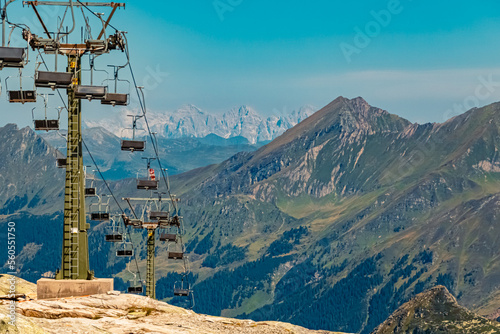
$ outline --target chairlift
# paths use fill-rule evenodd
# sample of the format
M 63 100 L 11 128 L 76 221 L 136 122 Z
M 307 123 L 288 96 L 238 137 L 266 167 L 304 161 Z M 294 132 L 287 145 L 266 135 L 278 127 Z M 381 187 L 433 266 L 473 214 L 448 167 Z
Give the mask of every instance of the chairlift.
M 167 211 L 151 211 L 149 217 L 150 219 L 155 220 L 167 220 L 169 217 L 169 212 Z
M 87 99 L 90 101 L 96 99 L 102 100 L 106 96 L 107 88 L 103 86 L 80 85 L 76 86 L 74 90 L 75 98 L 80 99 Z
M 132 243 L 124 241 L 123 240 L 120 244 L 119 249 L 116 250 L 116 256 L 119 257 L 130 257 L 134 255 L 133 247 Z
M 26 63 L 26 48 L 19 47 L 1 46 L 0 49 L 0 69 L 7 68 L 23 68 Z
M 85 196 L 88 197 L 96 196 L 96 188 L 92 187 L 88 187 L 90 188 L 85 188 Z
M 182 260 L 184 257 L 184 246 L 181 242 L 181 244 L 173 243 L 169 243 L 167 247 L 167 255 L 168 259 L 178 260 Z
M 137 294 L 142 294 L 143 292 L 143 286 L 142 281 L 138 281 L 137 278 L 137 274 L 136 272 L 132 272 L 129 268 L 129 263 L 127 263 L 127 271 L 128 271 L 134 276 L 133 281 L 131 280 L 128 281 L 130 282 L 129 285 L 130 285 L 127 290 L 129 294 L 130 293 Z
M 48 94 L 42 97 L 44 98 L 44 111 L 45 115 L 44 119 L 35 119 L 35 111 L 36 107 L 32 109 L 32 114 L 34 125 L 35 130 L 40 131 L 44 131 L 59 130 L 59 125 L 60 115 L 63 108 L 62 107 L 56 108 L 57 112 L 57 119 L 53 118 L 49 119 L 48 116 Z
M 183 259 L 183 257 L 184 253 L 182 252 L 168 252 L 168 259 L 172 259 L 176 260 Z
M 60 158 L 56 159 L 56 164 L 57 168 L 66 168 L 67 166 L 67 159 L 65 158 Z
M 75 98 L 80 99 L 86 99 L 90 101 L 95 100 L 101 100 L 105 98 L 107 91 L 107 86 L 101 86 L 93 85 L 93 77 L 95 71 L 105 72 L 107 75 L 107 71 L 103 70 L 96 70 L 94 64 L 95 59 L 95 55 L 90 55 L 90 85 L 79 85 L 75 86 L 74 90 Z
M 35 73 L 35 87 L 50 88 L 53 90 L 60 88 L 66 89 L 69 88 L 72 83 L 73 79 L 73 73 L 69 72 L 61 72 L 39 71 L 37 70 Z
M 177 242 L 177 234 L 165 233 L 161 233 L 160 236 L 159 240 L 161 241 L 172 242 Z
M 108 105 L 117 106 L 115 105 L 122 106 L 127 106 L 129 103 L 129 93 L 118 93 L 118 82 L 127 82 L 130 92 L 130 83 L 128 80 L 120 79 L 119 80 L 118 71 L 128 65 L 128 60 L 127 64 L 120 66 L 112 65 L 108 65 L 109 67 L 113 67 L 114 71 L 114 90 L 112 93 L 108 92 L 105 97 L 105 98 L 101 100 L 101 104 Z M 107 78 L 106 81 L 110 81 Z
M 150 168 L 151 162 L 152 160 L 156 160 L 156 158 L 143 158 L 145 157 L 141 158 L 147 160 L 147 165 L 148 177 L 146 178 L 139 178 L 139 176 L 137 176 L 137 189 L 150 190 L 157 190 L 159 181 L 156 177 L 154 169 Z
M 0 70 L 4 68 L 23 68 L 27 63 L 27 48 L 21 47 L 10 47 L 10 42 L 11 36 L 15 28 L 20 28 L 20 26 L 16 24 L 12 24 L 11 29 L 8 40 L 7 46 L 4 45 L 0 46 Z M 7 15 L 7 6 L 14 1 L 6 1 L 2 9 L 1 7 L 2 16 L 4 23 L 2 29 L 2 39 L 5 40 L 5 22 Z M 24 28 L 23 33 L 24 35 Z
M 123 240 L 123 236 L 122 234 L 118 232 L 118 227 L 114 218 L 112 218 L 110 219 L 111 223 L 111 233 L 105 235 L 105 241 L 110 242 L 122 242 Z
M 121 234 L 108 234 L 110 235 L 105 235 L 105 241 L 110 242 L 119 242 L 123 241 L 123 235 Z
M 91 216 L 91 220 L 96 221 L 106 221 L 110 220 L 109 207 L 109 202 L 110 198 L 108 195 L 108 198 L 106 202 L 104 202 L 101 196 L 96 196 L 97 198 L 97 203 L 91 203 L 89 206 L 89 211 Z M 92 209 L 95 208 L 95 210 Z
M 179 285 L 178 281 L 174 283 L 174 296 L 187 297 L 189 296 L 191 291 L 190 288 L 190 286 L 187 282 L 186 284 L 186 288 L 184 282 L 184 277 L 183 277 Z
M 137 120 L 143 117 L 143 115 L 128 115 L 128 117 L 132 117 L 132 128 L 128 128 L 123 130 L 132 130 L 132 138 L 131 140 L 127 139 L 122 139 L 121 142 L 121 150 L 124 151 L 132 151 L 130 152 L 139 151 L 144 151 L 146 147 L 146 141 L 144 140 L 138 140 L 134 137 L 136 137 L 137 124 Z
M 96 191 L 95 182 L 95 178 L 93 177 L 91 178 L 87 177 L 86 167 L 84 167 L 84 171 L 85 177 L 86 180 L 90 180 L 90 184 L 88 187 L 86 184 L 85 189 L 85 197 L 93 197 L 97 195 Z
M 22 71 L 23 70 L 19 69 L 19 78 L 18 76 L 20 82 L 19 86 L 19 90 L 13 90 L 8 88 L 8 80 L 12 78 L 10 76 L 5 79 L 6 90 L 8 95 L 9 103 L 32 103 L 36 102 L 37 93 L 34 87 L 32 90 L 24 90 L 22 85 L 23 81 Z M 28 78 L 35 79 L 32 77 L 26 77 Z

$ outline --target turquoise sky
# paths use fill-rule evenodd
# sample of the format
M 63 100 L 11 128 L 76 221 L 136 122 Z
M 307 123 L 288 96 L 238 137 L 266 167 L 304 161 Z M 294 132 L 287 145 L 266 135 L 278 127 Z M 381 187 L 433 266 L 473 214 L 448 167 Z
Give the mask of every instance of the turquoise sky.
M 321 107 L 340 95 L 350 97 L 362 96 L 371 104 L 414 121 L 423 122 L 433 121 L 440 122 L 471 107 L 483 105 L 500 100 L 500 2 L 492 0 L 472 1 L 388 0 L 356 1 L 307 1 L 220 0 L 214 1 L 170 0 L 158 1 L 126 1 L 127 8 L 117 12 L 112 22 L 117 28 L 128 32 L 133 67 L 139 82 L 148 88 L 148 108 L 153 111 L 173 110 L 183 104 L 190 103 L 210 112 L 223 112 L 246 103 L 265 115 L 285 113 L 306 104 Z M 28 124 L 31 120 L 31 107 L 7 105 L 3 91 L 0 104 L 2 110 L 15 110 L 2 121 Z M 103 109 L 95 102 L 85 103 L 86 117 L 93 119 L 124 111 L 117 108 Z M 21 7 L 18 0 L 9 12 L 11 22 L 19 17 L 32 18 L 32 9 Z M 103 56 L 103 63 L 123 62 L 122 55 Z M 41 34 L 40 26 L 33 25 L 32 30 Z M 14 72 L 0 72 L 3 79 Z

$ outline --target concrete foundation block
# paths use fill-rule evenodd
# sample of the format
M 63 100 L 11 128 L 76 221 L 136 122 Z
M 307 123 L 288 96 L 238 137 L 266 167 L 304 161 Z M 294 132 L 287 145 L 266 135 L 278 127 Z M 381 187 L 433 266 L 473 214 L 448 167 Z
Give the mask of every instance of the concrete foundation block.
M 56 298 L 73 297 L 107 293 L 109 291 L 113 291 L 113 278 L 101 278 L 90 280 L 59 280 L 44 278 L 37 280 L 37 299 L 49 299 Z

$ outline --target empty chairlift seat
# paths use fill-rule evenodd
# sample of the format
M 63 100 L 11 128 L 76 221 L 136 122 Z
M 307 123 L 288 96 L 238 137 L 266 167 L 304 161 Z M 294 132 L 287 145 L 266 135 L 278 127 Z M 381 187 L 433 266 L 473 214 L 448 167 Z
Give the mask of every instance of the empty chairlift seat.
M 174 296 L 180 296 L 185 297 L 189 296 L 190 290 L 188 289 L 174 288 Z
M 75 98 L 80 99 L 86 99 L 91 100 L 96 99 L 101 100 L 105 98 L 107 90 L 107 87 L 103 86 L 93 86 L 83 85 L 79 85 L 75 87 Z
M 46 87 L 54 89 L 57 88 L 68 88 L 72 83 L 73 74 L 68 72 L 57 72 L 37 71 L 35 78 L 35 87 Z
M 109 220 L 110 216 L 109 213 L 105 212 L 94 212 L 92 213 L 91 214 L 91 220 L 96 221 L 105 221 Z
M 85 188 L 85 196 L 96 196 L 96 188 L 92 188 L 93 187 L 89 188 Z
M 24 67 L 24 63 L 26 55 L 26 49 L 22 48 L 12 47 L 0 47 L 0 69 L 7 67 L 16 68 L 20 68 Z
M 143 288 L 142 286 L 138 286 L 136 287 L 128 287 L 128 293 L 140 294 L 143 293 Z
M 121 249 L 116 251 L 116 256 L 119 257 L 128 257 L 133 256 L 133 250 L 129 249 Z
M 114 105 L 123 106 L 127 106 L 128 104 L 128 94 L 112 93 L 107 93 L 105 97 L 101 100 L 101 104 L 116 106 Z
M 177 234 L 167 234 L 163 233 L 165 234 L 160 234 L 160 241 L 175 242 L 177 241 Z
M 131 140 L 121 140 L 121 150 L 124 151 L 144 151 L 145 149 L 145 141 Z
M 137 189 L 154 190 L 158 189 L 158 180 L 140 179 L 138 179 L 137 182 Z
M 56 159 L 56 166 L 59 168 L 66 168 L 67 166 L 67 159 L 65 158 L 60 158 Z
M 36 102 L 36 91 L 32 90 L 11 90 L 13 91 L 8 91 L 9 98 L 9 102 L 12 103 L 30 103 Z
M 35 130 L 46 131 L 55 130 L 59 130 L 59 120 L 51 120 L 45 119 L 43 120 L 34 120 L 34 122 Z
M 123 236 L 120 234 L 110 234 L 105 236 L 105 240 L 108 242 L 119 242 L 123 241 Z
M 153 219 L 160 220 L 164 220 L 168 219 L 169 215 L 169 212 L 165 211 L 151 211 L 150 214 L 150 219 L 155 220 Z
M 185 253 L 181 252 L 168 252 L 168 259 L 183 259 L 183 254 Z

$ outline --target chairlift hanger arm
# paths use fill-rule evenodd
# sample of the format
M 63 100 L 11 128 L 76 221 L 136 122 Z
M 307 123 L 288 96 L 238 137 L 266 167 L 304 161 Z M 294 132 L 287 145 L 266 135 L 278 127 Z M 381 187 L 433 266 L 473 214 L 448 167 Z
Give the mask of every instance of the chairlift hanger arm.
M 113 6 L 113 8 L 105 23 L 104 24 L 103 28 L 98 37 L 97 40 L 100 40 L 103 35 L 105 34 L 105 30 L 109 24 L 111 19 L 113 16 L 115 12 L 118 7 L 117 6 Z

